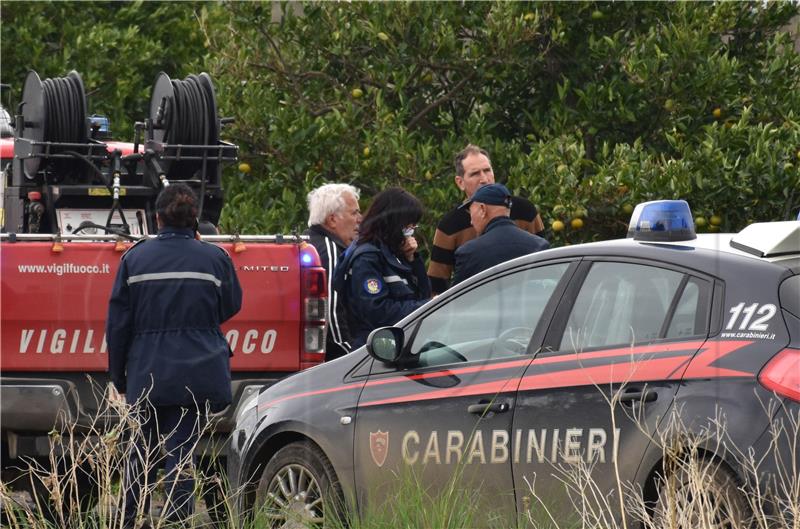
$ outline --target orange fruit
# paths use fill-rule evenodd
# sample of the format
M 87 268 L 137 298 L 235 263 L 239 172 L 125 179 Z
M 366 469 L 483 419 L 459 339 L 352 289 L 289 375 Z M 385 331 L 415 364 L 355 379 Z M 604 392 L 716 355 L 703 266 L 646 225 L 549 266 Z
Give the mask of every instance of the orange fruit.
M 722 219 L 720 216 L 716 215 L 712 215 L 709 220 L 710 224 L 713 226 L 720 226 L 722 223 Z
M 573 218 L 570 223 L 572 229 L 577 230 L 581 229 L 584 225 L 584 221 L 580 218 Z
M 242 173 L 247 174 L 251 172 L 251 166 L 246 162 L 241 162 L 238 167 L 238 170 Z
M 559 232 L 564 230 L 565 226 L 564 222 L 560 220 L 556 220 L 551 223 L 551 229 L 555 232 Z

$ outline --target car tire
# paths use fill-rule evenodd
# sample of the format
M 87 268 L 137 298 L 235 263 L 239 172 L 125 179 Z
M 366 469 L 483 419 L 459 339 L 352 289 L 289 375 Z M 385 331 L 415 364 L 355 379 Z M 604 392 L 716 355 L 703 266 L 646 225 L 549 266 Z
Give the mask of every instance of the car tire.
M 316 445 L 308 441 L 293 442 L 279 450 L 264 468 L 256 492 L 255 518 L 266 523 L 269 529 L 322 526 L 324 517 L 332 512 L 338 515 L 341 511 L 343 497 L 341 487 L 331 463 Z
M 660 477 L 658 485 L 658 498 L 654 511 L 654 528 L 659 529 L 667 529 L 671 528 L 692 529 L 699 527 L 708 527 L 716 529 L 736 529 L 749 526 L 752 515 L 746 498 L 738 485 L 736 477 L 728 467 L 718 461 L 697 458 L 691 461 L 679 464 L 674 471 L 666 472 L 666 477 Z

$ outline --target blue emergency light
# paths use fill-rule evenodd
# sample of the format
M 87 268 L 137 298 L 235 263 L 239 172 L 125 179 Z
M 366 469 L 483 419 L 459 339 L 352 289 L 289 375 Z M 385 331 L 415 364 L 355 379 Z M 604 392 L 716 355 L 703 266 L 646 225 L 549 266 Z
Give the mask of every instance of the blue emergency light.
M 627 237 L 643 241 L 681 241 L 692 240 L 697 238 L 694 228 L 693 218 L 688 203 L 683 200 L 659 200 L 638 204 L 634 210 L 629 225 Z
M 111 137 L 110 120 L 105 115 L 92 114 L 94 115 L 89 116 L 90 124 L 94 136 L 102 139 Z
M 104 132 L 106 133 L 110 132 L 110 122 L 108 117 L 101 115 L 93 114 L 90 118 L 93 127 L 97 127 L 100 132 Z
M 313 260 L 313 258 L 311 254 L 303 251 L 301 251 L 301 261 L 302 265 L 307 266 L 311 264 Z

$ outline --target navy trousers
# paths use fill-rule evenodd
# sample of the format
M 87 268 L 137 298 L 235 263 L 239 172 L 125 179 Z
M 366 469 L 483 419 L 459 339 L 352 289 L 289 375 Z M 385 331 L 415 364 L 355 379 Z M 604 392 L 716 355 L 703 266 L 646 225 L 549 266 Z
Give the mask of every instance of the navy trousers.
M 139 403 L 136 407 L 134 413 L 141 426 L 140 435 L 135 436 L 123 484 L 126 496 L 124 527 L 134 527 L 139 503 L 143 501 L 143 511 L 145 518 L 149 515 L 150 507 L 149 493 L 156 481 L 159 468 L 164 468 L 166 501 L 162 512 L 168 522 L 180 523 L 192 515 L 194 504 L 194 467 L 195 459 L 193 453 L 199 434 L 205 424 L 205 414 L 197 410 L 178 406 L 155 406 Z

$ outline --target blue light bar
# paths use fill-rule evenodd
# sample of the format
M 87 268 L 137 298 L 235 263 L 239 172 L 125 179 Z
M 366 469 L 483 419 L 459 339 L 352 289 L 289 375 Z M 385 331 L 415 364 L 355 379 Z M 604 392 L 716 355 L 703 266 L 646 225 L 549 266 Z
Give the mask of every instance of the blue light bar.
M 301 252 L 301 261 L 302 265 L 309 265 L 312 263 L 313 259 L 312 255 L 306 252 Z
M 637 205 L 631 217 L 627 236 L 642 241 L 682 241 L 696 239 L 692 214 L 687 202 L 683 200 L 661 200 L 642 203 Z
M 111 123 L 106 116 L 102 116 L 99 114 L 92 114 L 89 118 L 89 123 L 91 124 L 92 134 L 96 134 L 98 138 L 111 138 Z
M 94 114 L 89 118 L 93 128 L 97 126 L 98 132 L 107 134 L 110 133 L 110 122 L 108 117 L 102 115 Z

